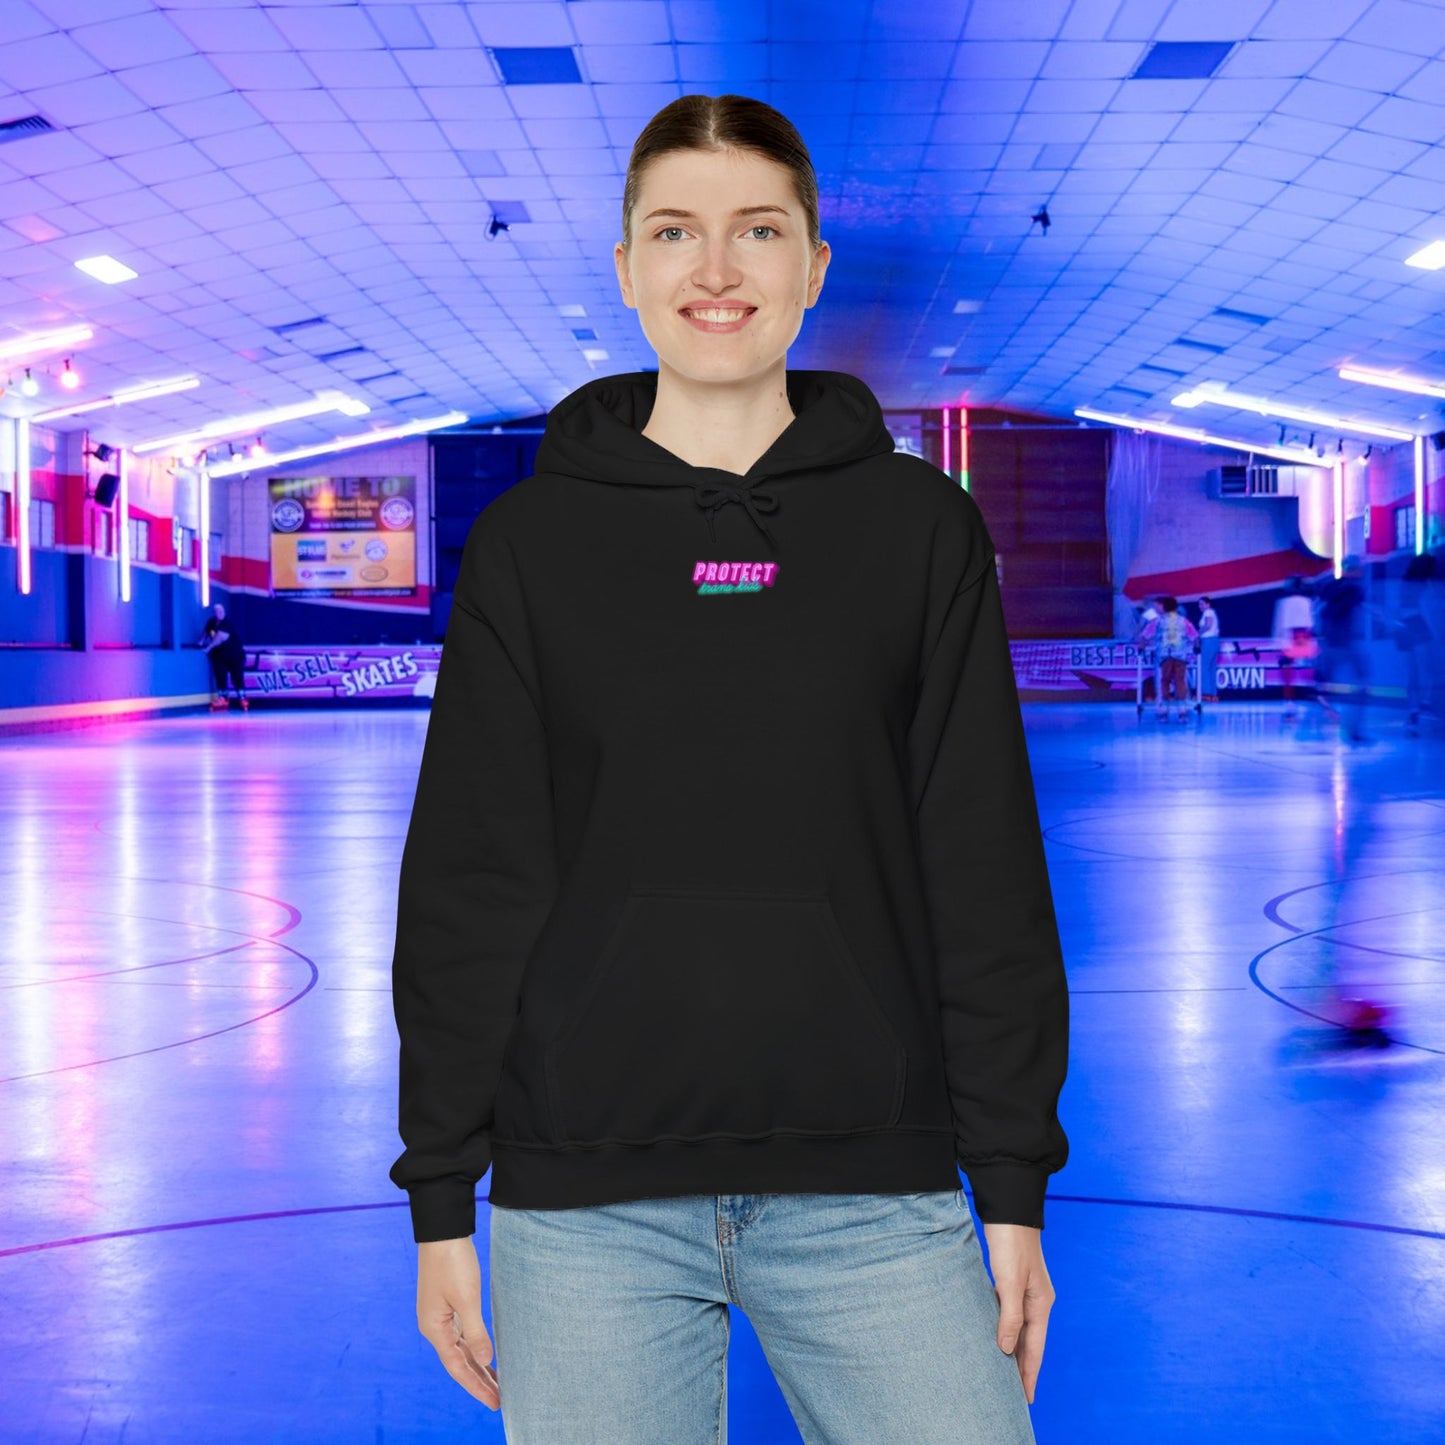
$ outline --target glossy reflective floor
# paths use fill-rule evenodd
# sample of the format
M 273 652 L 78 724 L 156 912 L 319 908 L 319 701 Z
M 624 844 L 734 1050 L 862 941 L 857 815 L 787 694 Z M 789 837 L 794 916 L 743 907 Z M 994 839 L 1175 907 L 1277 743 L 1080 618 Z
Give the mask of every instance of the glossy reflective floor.
M 395 1044 L 388 989 L 395 879 L 427 715 L 415 712 L 269 714 L 258 708 L 0 741 L 0 1349 L 0 1440 L 32 1442 L 503 1441 L 501 1421 L 448 1380 L 414 1327 L 414 1254 L 402 1196 L 393 1188 Z M 1058 1295 L 1033 1417 L 1043 1445 L 1377 1440 L 1420 1445 L 1445 1439 L 1445 746 L 1438 723 L 1413 740 L 1388 713 L 1373 719 L 1376 742 L 1354 750 L 1263 705 L 1214 708 L 1197 726 L 1136 719 L 1132 706 L 1030 708 L 1030 738 L 1072 985 L 1073 1064 L 1061 1107 L 1074 1157 L 1053 1183 L 1044 1248 Z M 730 1439 L 737 1445 L 800 1439 L 744 1316 L 735 1311 L 729 1374 Z M 1383 1000 L 1394 1042 L 1378 1048 L 1326 1021 L 1339 993 Z

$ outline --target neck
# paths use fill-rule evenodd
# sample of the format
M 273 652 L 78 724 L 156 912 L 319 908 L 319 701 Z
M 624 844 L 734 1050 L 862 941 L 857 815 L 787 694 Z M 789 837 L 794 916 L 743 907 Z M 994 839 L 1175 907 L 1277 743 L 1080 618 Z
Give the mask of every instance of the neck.
M 701 382 L 678 373 L 660 360 L 656 400 L 642 434 L 689 464 L 745 474 L 795 418 L 787 397 L 785 364 L 781 361 L 765 373 L 732 382 Z

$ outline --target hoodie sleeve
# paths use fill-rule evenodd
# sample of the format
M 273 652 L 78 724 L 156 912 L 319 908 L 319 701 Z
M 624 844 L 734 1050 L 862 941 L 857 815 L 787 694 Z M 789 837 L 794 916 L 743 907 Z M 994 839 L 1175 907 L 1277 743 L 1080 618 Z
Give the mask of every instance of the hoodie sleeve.
M 421 1242 L 468 1236 L 475 1231 L 475 1185 L 491 1164 L 490 1130 L 504 1050 L 516 1016 L 524 965 L 555 897 L 555 852 L 546 740 L 520 600 L 506 547 L 493 541 L 486 511 L 469 532 L 440 660 L 399 876 L 393 969 L 393 1008 L 400 1041 L 398 1128 L 405 1149 L 389 1171 L 392 1182 L 408 1191 L 414 1239 Z
M 970 534 L 952 595 L 945 592 L 921 679 L 909 739 L 922 869 L 935 946 L 946 1077 L 952 1103 L 957 1157 L 969 1179 L 980 1221 L 1042 1227 L 1048 1175 L 1064 1167 L 1069 1145 L 1056 1111 L 1067 1068 L 1069 1004 L 1064 966 L 991 544 L 975 504 L 962 493 Z

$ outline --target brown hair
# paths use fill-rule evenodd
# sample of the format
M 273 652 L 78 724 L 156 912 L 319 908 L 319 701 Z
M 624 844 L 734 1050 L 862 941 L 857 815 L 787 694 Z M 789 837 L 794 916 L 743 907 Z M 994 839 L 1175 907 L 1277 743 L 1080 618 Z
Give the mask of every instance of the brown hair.
M 807 148 L 795 126 L 776 109 L 756 99 L 736 94 L 713 95 L 683 95 L 660 110 L 648 121 L 634 143 L 625 178 L 622 212 L 623 246 L 631 246 L 631 215 L 638 201 L 641 183 L 648 164 L 663 155 L 677 151 L 738 149 L 754 152 L 790 170 L 795 191 L 807 219 L 810 241 L 814 251 L 821 245 L 816 174 Z

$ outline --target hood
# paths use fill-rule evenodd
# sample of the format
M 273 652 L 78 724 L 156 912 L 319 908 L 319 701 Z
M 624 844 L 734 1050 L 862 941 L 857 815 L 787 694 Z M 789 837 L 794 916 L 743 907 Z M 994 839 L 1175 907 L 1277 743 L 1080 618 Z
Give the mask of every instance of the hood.
M 640 371 L 597 378 L 576 389 L 550 410 L 533 471 L 625 486 L 690 487 L 716 541 L 714 517 L 720 506 L 739 503 L 776 549 L 777 542 L 762 515 L 780 510 L 778 493 L 764 482 L 797 473 L 814 473 L 896 450 L 876 397 L 865 383 L 850 374 L 825 370 L 787 370 L 786 387 L 794 418 L 746 474 L 690 464 L 642 434 L 656 398 L 657 373 Z

